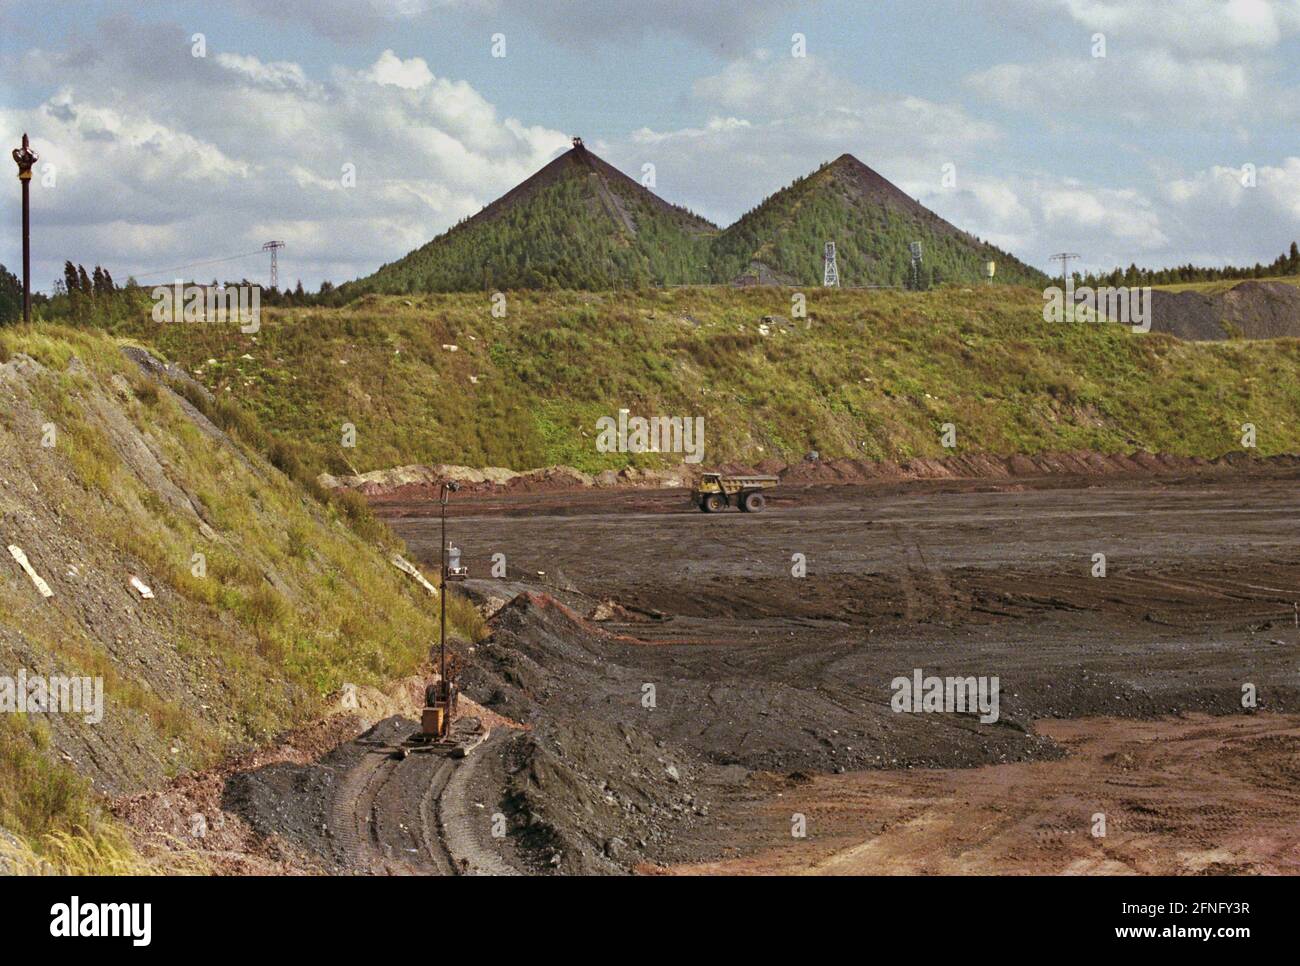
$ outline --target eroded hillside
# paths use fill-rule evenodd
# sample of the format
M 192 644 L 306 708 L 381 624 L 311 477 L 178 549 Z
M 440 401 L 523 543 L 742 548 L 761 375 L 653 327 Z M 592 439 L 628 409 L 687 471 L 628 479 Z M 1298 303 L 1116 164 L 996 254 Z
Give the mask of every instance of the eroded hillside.
M 50 834 L 85 827 L 93 840 L 114 837 L 98 812 L 99 796 L 134 792 L 258 742 L 320 711 L 325 696 L 347 684 L 379 684 L 417 669 L 437 634 L 437 603 L 388 562 L 392 540 L 354 502 L 321 500 L 260 454 L 257 426 L 139 348 L 125 348 L 103 336 L 70 329 L 44 328 L 0 331 L 0 673 L 7 677 L 69 675 L 104 679 L 103 721 L 84 714 L 0 714 L 0 825 L 40 851 Z M 52 594 L 46 598 L 9 550 L 17 546 Z M 294 471 L 292 452 L 279 443 L 269 451 L 276 463 Z M 463 633 L 473 633 L 467 608 L 451 615 Z

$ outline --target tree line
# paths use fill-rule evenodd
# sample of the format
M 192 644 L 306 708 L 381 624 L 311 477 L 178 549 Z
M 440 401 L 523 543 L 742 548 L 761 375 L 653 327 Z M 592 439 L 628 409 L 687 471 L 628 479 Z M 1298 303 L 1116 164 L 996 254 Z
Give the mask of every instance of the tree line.
M 1117 267 L 1109 273 L 1101 274 L 1089 273 L 1085 274 L 1075 273 L 1075 277 L 1081 284 L 1090 286 L 1139 287 L 1227 280 L 1257 279 L 1300 274 L 1300 246 L 1293 240 L 1288 251 L 1280 255 L 1270 264 L 1257 263 L 1249 267 L 1228 266 L 1216 268 L 1198 267 L 1191 264 L 1158 270 L 1142 269 L 1133 264 L 1126 269 Z

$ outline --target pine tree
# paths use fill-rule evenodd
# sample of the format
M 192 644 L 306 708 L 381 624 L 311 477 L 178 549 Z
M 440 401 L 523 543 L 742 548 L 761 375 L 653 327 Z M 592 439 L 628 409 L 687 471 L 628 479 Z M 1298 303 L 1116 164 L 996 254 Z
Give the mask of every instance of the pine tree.
M 0 264 L 0 326 L 16 322 L 22 318 L 22 288 L 19 279 Z
M 64 280 L 67 292 L 70 296 L 76 293 L 80 290 L 80 284 L 76 268 L 70 260 L 66 260 L 64 268 Z

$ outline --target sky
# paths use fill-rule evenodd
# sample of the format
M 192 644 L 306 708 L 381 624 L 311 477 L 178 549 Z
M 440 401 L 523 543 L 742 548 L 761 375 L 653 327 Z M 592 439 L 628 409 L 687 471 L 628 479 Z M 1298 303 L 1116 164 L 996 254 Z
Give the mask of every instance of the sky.
M 266 280 L 265 240 L 282 240 L 280 280 L 315 287 L 366 275 L 472 214 L 568 148 L 571 135 L 639 181 L 653 164 L 655 192 L 724 226 L 821 162 L 851 153 L 953 223 L 1046 270 L 1055 251 L 1078 252 L 1080 268 L 1268 263 L 1300 236 L 1300 0 L 339 0 L 225 0 L 217 2 L 0 1 L 0 144 L 7 153 L 27 130 L 41 159 L 33 185 L 33 287 L 49 292 L 65 259 L 158 284 L 176 277 Z M 0 262 L 17 272 L 21 259 L 17 178 L 0 204 Z

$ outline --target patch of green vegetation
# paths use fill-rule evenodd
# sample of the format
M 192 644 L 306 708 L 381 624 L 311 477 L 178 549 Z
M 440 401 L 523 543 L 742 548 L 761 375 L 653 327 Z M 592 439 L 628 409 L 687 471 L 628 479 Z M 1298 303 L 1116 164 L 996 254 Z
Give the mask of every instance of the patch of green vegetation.
M 892 186 L 862 191 L 858 178 L 875 176 L 853 159 L 843 157 L 792 183 L 746 214 L 714 241 L 711 253 L 711 280 L 723 284 L 751 272 L 751 263 L 761 263 L 779 279 L 807 286 L 821 285 L 825 242 L 835 242 L 840 284 L 930 288 L 951 282 L 975 283 L 984 281 L 986 262 L 995 261 L 998 279 L 1004 283 L 1042 285 L 1047 276 L 994 246 L 957 230 L 902 198 L 894 198 Z M 923 244 L 919 278 L 914 278 L 909 247 L 912 242 Z
M 257 336 L 190 326 L 158 327 L 142 319 L 135 331 L 193 371 L 233 413 L 253 413 L 268 436 L 292 443 L 304 481 L 317 471 L 352 472 L 416 463 L 454 463 L 523 469 L 563 462 L 586 471 L 675 464 L 680 456 L 596 452 L 596 419 L 627 407 L 633 414 L 706 417 L 706 463 L 799 460 L 811 448 L 825 456 L 888 459 L 945 455 L 938 427 L 949 420 L 958 426 L 958 452 L 1025 453 L 1085 448 L 1117 453 L 1140 449 L 1213 458 L 1237 447 L 1243 421 L 1261 426 L 1260 453 L 1295 451 L 1300 443 L 1300 342 L 1192 343 L 1096 323 L 1045 324 L 1040 292 L 1025 288 L 980 285 L 921 293 L 806 289 L 808 318 L 792 318 L 794 289 L 699 287 L 633 293 L 509 292 L 506 318 L 494 318 L 486 294 L 451 294 L 414 298 L 369 296 L 342 308 L 267 309 Z M 344 422 L 357 426 L 355 449 L 340 445 Z M 247 377 L 271 369 L 287 374 L 274 381 Z M 234 416 L 221 420 L 243 435 Z
M 535 288 L 540 289 L 584 288 L 593 290 L 700 281 L 708 277 L 708 240 L 677 211 L 660 208 L 615 183 L 604 189 L 590 172 L 583 177 L 575 174 L 538 188 L 524 202 L 507 206 L 494 216 L 459 225 L 399 260 L 381 268 L 374 275 L 345 287 L 349 295 L 366 292 L 409 293 Z M 623 226 L 622 216 L 631 221 L 633 231 Z M 606 210 L 616 204 L 620 212 Z
M 1189 291 L 1211 296 L 1222 294 L 1242 284 L 1243 279 L 1219 279 L 1207 281 L 1166 284 L 1153 287 L 1163 291 L 1178 292 L 1184 292 Z M 1300 275 L 1280 275 L 1255 279 L 1256 281 L 1286 284 L 1300 288 Z
M 2 714 L 0 718 L 0 827 L 34 838 L 39 838 L 61 827 L 89 827 L 95 824 L 96 809 L 90 783 L 62 764 L 56 764 L 50 753 L 50 736 L 46 723 L 26 714 Z
M 386 560 L 400 545 L 355 494 L 332 495 L 315 484 L 314 451 L 299 448 L 290 435 L 265 431 L 237 402 L 190 391 L 189 397 L 230 440 L 200 429 L 178 401 L 123 357 L 115 341 L 94 330 L 22 325 L 0 331 L 0 343 L 11 356 L 25 352 L 45 366 L 26 377 L 37 423 L 54 422 L 58 439 L 51 449 L 3 424 L 0 452 L 22 455 L 24 468 L 40 484 L 31 509 L 39 515 L 57 507 L 57 518 L 46 525 L 71 546 L 66 561 L 45 553 L 44 568 L 86 560 L 98 575 L 143 574 L 156 595 L 136 616 L 93 622 L 72 595 L 60 594 L 45 608 L 24 607 L 32 588 L 0 578 L 0 645 L 11 635 L 61 672 L 103 677 L 106 701 L 115 711 L 102 727 L 124 728 L 124 746 L 184 749 L 160 756 L 170 773 L 210 764 L 231 750 L 262 741 L 321 712 L 324 698 L 346 683 L 381 686 L 418 670 L 438 632 L 438 604 Z M 45 731 L 25 727 L 0 734 L 0 825 L 21 836 L 32 855 L 60 855 L 65 868 L 79 861 L 126 862 L 92 792 L 53 756 Z M 162 690 L 144 667 L 172 665 L 170 649 L 183 656 L 186 686 L 221 697 L 209 707 Z M 449 624 L 464 638 L 481 634 L 481 620 L 468 604 L 449 609 Z M 132 654 L 156 650 L 150 662 L 124 665 L 118 660 L 122 633 L 130 633 Z

